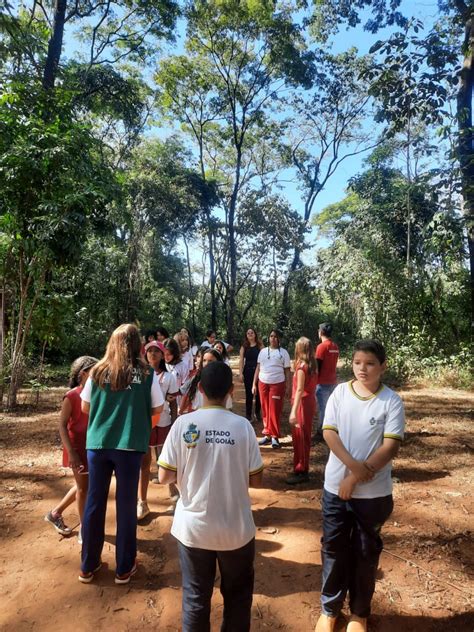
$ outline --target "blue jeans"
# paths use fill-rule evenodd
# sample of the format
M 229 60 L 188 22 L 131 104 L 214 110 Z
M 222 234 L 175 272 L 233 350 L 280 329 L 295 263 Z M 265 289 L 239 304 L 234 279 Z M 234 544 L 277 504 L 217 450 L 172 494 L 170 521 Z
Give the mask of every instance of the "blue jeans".
M 81 569 L 85 572 L 91 572 L 99 565 L 105 537 L 105 522 L 108 496 L 111 478 L 114 471 L 116 478 L 116 517 L 117 523 L 116 546 L 116 575 L 122 575 L 127 573 L 134 567 L 137 551 L 136 537 L 137 521 L 137 498 L 140 469 L 143 456 L 142 452 L 110 449 L 87 450 L 89 473 L 89 486 L 82 527 L 82 536 L 83 540 Z
M 321 430 L 324 420 L 326 406 L 330 396 L 335 388 L 337 384 L 318 384 L 316 387 L 316 397 L 318 405 L 318 429 Z
M 393 500 L 391 495 L 372 499 L 353 499 L 345 501 L 324 489 L 322 502 L 323 518 L 322 556 L 323 568 L 322 575 L 321 602 L 323 614 L 335 617 L 340 613 L 348 590 L 350 612 L 362 618 L 369 617 L 372 597 L 375 589 L 375 579 L 379 558 L 383 545 L 380 535 L 381 527 L 393 511 Z
M 182 575 L 183 592 L 182 599 L 182 632 L 210 632 L 210 622 L 211 599 L 214 585 L 217 559 L 221 576 L 220 589 L 224 602 L 223 620 L 220 632 L 246 632 L 250 631 L 251 609 L 253 595 L 254 577 L 255 538 L 239 549 L 227 551 L 217 551 L 188 547 L 178 541 L 178 551 Z

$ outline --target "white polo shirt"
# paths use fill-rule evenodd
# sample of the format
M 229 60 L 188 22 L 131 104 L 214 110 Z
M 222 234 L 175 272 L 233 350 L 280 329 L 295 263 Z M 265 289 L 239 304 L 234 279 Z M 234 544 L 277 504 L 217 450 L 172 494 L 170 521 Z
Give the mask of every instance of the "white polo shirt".
M 355 460 L 364 461 L 383 444 L 384 437 L 403 441 L 405 416 L 403 403 L 399 395 L 384 385 L 372 396 L 363 398 L 356 394 L 351 381 L 338 385 L 330 396 L 326 408 L 323 429 L 336 430 L 344 446 Z M 376 498 L 392 494 L 391 461 L 377 472 L 371 481 L 356 484 L 352 498 Z M 337 496 L 340 484 L 350 471 L 331 451 L 325 470 L 324 489 Z
M 267 347 L 262 349 L 259 353 L 257 361 L 260 366 L 258 379 L 265 384 L 277 384 L 285 381 L 285 369 L 290 367 L 290 357 L 288 353 L 285 349 L 281 348 L 274 349 L 270 347 Z
M 264 468 L 254 430 L 248 420 L 220 407 L 205 407 L 180 417 L 175 422 L 165 442 L 159 461 L 159 466 L 177 472 L 177 482 L 181 495 L 176 507 L 171 533 L 183 544 L 190 547 L 221 551 L 238 549 L 248 543 L 256 535 L 248 489 L 249 475 L 258 473 Z
M 178 394 L 179 390 L 177 384 L 176 377 L 171 373 L 163 371 L 159 374 L 157 374 L 158 382 L 164 398 L 164 406 L 157 425 L 160 427 L 166 427 L 172 424 L 170 407 L 169 402 L 165 400 L 168 394 Z

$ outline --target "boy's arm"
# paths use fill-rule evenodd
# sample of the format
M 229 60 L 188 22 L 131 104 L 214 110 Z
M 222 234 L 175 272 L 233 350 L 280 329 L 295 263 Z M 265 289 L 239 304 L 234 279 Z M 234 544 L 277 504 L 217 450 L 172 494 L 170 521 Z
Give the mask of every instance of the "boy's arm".
M 364 466 L 374 474 L 381 469 L 394 458 L 395 458 L 399 450 L 401 441 L 396 439 L 385 437 L 381 446 L 364 461 Z
M 323 437 L 329 448 L 335 455 L 350 471 L 354 476 L 358 482 L 365 482 L 373 478 L 374 472 L 364 465 L 364 462 L 355 460 L 346 449 L 341 441 L 337 432 L 327 428 L 323 430 Z
M 179 421 L 172 425 L 170 432 L 166 438 L 160 455 L 158 461 L 158 479 L 160 484 L 168 484 L 176 482 L 177 480 L 178 458 L 176 449 L 177 441 L 177 428 L 179 424 Z
M 263 469 L 258 472 L 254 473 L 250 473 L 249 478 L 249 487 L 254 488 L 258 488 L 262 487 L 263 481 Z
M 169 484 L 177 482 L 177 472 L 172 470 L 167 469 L 160 465 L 159 467 L 158 474 L 159 484 Z
M 364 465 L 373 475 L 381 469 L 397 455 L 400 445 L 400 441 L 390 438 L 384 438 L 383 444 L 371 455 L 365 460 Z M 343 500 L 348 500 L 352 497 L 352 493 L 356 484 L 359 482 L 352 472 L 344 478 L 340 485 L 338 493 L 339 497 Z

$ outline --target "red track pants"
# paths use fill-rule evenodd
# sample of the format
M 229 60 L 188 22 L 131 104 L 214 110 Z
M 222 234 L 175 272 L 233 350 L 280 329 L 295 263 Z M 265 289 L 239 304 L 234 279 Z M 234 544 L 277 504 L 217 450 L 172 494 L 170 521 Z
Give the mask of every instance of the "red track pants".
M 315 396 L 308 395 L 307 397 L 303 397 L 297 411 L 297 419 L 299 427 L 291 426 L 294 452 L 294 472 L 309 472 L 309 459 L 311 443 L 312 424 L 316 409 L 316 401 Z
M 286 387 L 286 382 L 271 384 L 267 384 L 259 381 L 258 385 L 263 417 L 263 434 L 274 437 L 280 437 L 280 419 L 283 406 Z

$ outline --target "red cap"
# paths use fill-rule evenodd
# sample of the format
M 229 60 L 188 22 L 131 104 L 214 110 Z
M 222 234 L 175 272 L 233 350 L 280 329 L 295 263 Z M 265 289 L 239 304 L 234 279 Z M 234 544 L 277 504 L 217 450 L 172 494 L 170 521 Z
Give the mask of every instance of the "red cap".
M 145 347 L 145 353 L 151 348 L 158 348 L 163 354 L 165 350 L 165 349 L 164 345 L 159 341 L 153 340 L 152 341 L 146 344 Z

